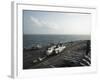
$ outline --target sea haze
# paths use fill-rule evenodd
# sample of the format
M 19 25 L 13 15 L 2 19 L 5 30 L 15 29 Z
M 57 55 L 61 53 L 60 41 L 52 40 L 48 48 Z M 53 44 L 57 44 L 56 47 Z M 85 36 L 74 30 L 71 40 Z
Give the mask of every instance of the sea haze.
M 74 41 L 81 40 L 90 40 L 91 38 L 91 36 L 89 35 L 42 35 L 38 34 L 34 35 L 30 34 L 32 35 L 27 34 L 29 35 L 24 34 L 23 37 L 23 47 L 26 48 L 31 48 L 34 44 L 34 46 L 38 44 L 44 46 L 45 46 L 51 43 L 55 43 L 62 42 L 62 43 Z

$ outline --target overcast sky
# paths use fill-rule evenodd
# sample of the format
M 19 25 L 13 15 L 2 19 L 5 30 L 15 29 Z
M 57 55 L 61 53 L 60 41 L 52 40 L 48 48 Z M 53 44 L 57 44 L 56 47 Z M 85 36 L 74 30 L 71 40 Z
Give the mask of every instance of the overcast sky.
M 91 23 L 91 14 L 87 14 L 73 13 L 66 13 L 56 12 L 52 12 L 36 11 L 24 10 L 23 13 L 23 28 L 24 34 L 68 34 L 83 35 L 90 35 Z

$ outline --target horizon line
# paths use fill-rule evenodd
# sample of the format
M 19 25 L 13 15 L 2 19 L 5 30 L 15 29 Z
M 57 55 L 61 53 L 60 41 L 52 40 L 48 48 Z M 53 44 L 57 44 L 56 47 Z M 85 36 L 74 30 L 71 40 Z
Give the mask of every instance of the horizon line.
M 25 35 L 92 35 L 90 34 L 22 34 Z

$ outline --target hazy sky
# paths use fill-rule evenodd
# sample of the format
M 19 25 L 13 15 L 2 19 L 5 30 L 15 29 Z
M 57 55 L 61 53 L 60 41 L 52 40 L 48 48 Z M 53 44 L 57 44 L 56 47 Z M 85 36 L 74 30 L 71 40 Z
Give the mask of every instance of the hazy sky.
M 90 35 L 91 23 L 91 14 L 87 14 L 73 13 L 64 13 L 58 12 L 60 13 L 56 12 L 50 12 L 36 11 L 24 10 L 23 13 L 24 14 L 23 17 L 23 28 L 24 34 L 71 34 L 86 35 Z

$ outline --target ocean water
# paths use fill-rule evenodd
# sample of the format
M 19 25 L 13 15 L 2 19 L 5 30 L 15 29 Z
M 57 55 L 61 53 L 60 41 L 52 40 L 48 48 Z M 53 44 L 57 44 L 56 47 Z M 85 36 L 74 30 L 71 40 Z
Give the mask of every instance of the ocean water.
M 30 48 L 34 45 L 35 45 L 39 44 L 43 46 L 47 45 L 51 43 L 53 43 L 64 42 L 62 43 L 68 42 L 80 40 L 90 40 L 90 36 L 88 35 L 23 35 L 23 47 L 26 48 Z

